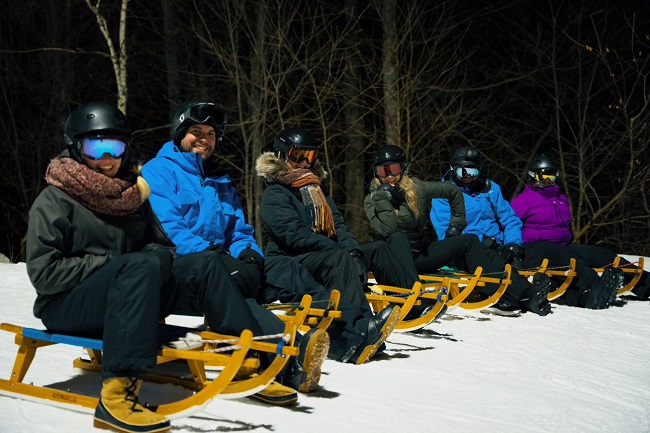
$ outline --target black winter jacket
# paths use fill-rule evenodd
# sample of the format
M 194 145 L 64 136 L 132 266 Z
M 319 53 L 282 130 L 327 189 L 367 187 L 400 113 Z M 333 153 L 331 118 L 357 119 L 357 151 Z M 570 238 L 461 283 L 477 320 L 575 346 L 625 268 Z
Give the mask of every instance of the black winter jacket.
M 310 217 L 296 189 L 288 187 L 277 182 L 277 177 L 289 170 L 288 165 L 278 160 L 272 153 L 268 152 L 263 154 L 258 158 L 256 167 L 258 175 L 264 178 L 266 182 L 266 188 L 263 194 L 261 206 L 261 216 L 267 235 L 266 255 L 284 255 L 293 256 L 316 251 L 341 248 L 349 252 L 356 250 L 361 251 L 359 245 L 348 229 L 341 214 L 330 196 L 325 197 L 331 209 L 337 235 L 331 238 L 319 233 L 312 231 Z M 327 175 L 322 166 L 317 162 L 312 170 L 322 181 Z
M 140 251 L 147 244 L 153 242 L 164 244 L 169 242 L 162 233 L 147 201 L 135 213 L 127 216 L 112 216 L 96 213 L 80 204 L 60 189 L 50 185 L 41 192 L 34 202 L 30 210 L 26 245 L 27 259 L 27 271 L 31 281 L 37 292 L 37 298 L 34 305 L 34 316 L 39 317 L 42 310 L 49 300 L 61 293 L 71 290 L 97 269 L 106 263 L 109 252 L 117 255 Z

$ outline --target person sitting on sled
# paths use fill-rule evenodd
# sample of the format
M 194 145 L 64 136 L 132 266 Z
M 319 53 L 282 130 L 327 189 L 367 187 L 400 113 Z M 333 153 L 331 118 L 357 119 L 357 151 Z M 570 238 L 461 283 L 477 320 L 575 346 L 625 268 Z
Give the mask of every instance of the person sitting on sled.
M 290 283 L 292 278 L 298 278 L 301 272 L 306 272 L 310 280 L 328 289 L 338 289 L 341 293 L 341 303 L 350 307 L 343 310 L 344 315 L 341 320 L 335 320 L 330 327 L 333 336 L 329 356 L 337 361 L 359 364 L 365 363 L 379 350 L 399 319 L 399 307 L 392 304 L 374 316 L 364 291 L 370 269 L 379 283 L 411 288 L 418 277 L 413 265 L 403 261 L 404 253 L 399 253 L 391 248 L 409 249 L 406 237 L 392 245 L 382 243 L 359 245 L 350 232 L 332 198 L 320 186 L 327 174 L 318 158 L 319 144 L 309 131 L 300 127 L 290 127 L 280 132 L 274 141 L 273 152 L 264 152 L 256 161 L 257 174 L 265 180 L 265 186 L 260 209 L 263 225 L 268 238 L 266 247 L 267 267 L 267 281 L 270 286 L 279 287 L 287 291 L 297 291 Z M 302 289 L 304 279 L 297 284 Z
M 561 299 L 567 305 L 591 308 L 605 308 L 613 303 L 621 283 L 622 271 L 614 268 L 607 268 L 601 277 L 592 269 L 604 267 L 613 262 L 617 254 L 609 248 L 591 245 L 574 243 L 570 226 L 572 216 L 566 195 L 561 192 L 559 183 L 560 173 L 554 159 L 544 154 L 533 156 L 528 168 L 525 189 L 509 202 L 523 224 L 522 235 L 527 259 L 532 263 L 540 262 L 544 258 L 549 258 L 549 265 L 554 267 L 565 266 L 571 258 L 576 259 L 577 281 L 572 284 Z M 640 280 L 632 292 L 642 299 L 647 299 L 650 294 L 648 272 L 644 271 Z M 630 263 L 623 259 L 622 263 Z
M 177 259 L 189 262 L 186 273 L 198 275 L 207 291 L 217 293 L 225 286 L 239 292 L 241 300 L 246 299 L 245 314 L 234 307 L 226 316 L 236 323 L 240 315 L 253 314 L 262 331 L 259 335 L 283 334 L 285 323 L 271 311 L 258 304 L 255 300 L 264 277 L 264 258 L 254 236 L 253 228 L 246 223 L 240 200 L 231 178 L 222 169 L 217 159 L 218 146 L 222 141 L 227 123 L 226 113 L 211 101 L 189 100 L 179 106 L 172 119 L 171 140 L 164 144 L 155 157 L 142 166 L 142 175 L 151 187 L 151 205 L 164 231 L 174 246 Z M 322 364 L 328 352 L 329 338 L 325 330 L 315 329 L 303 336 L 295 336 L 302 350 L 298 360 L 291 359 L 285 371 L 265 390 L 256 396 L 267 403 L 283 405 L 298 399 L 295 391 L 310 392 L 317 388 Z M 201 310 L 201 298 L 184 299 L 179 309 L 192 312 Z M 221 325 L 215 324 L 210 327 L 220 333 L 240 333 L 240 329 L 226 329 Z M 275 355 L 265 354 L 261 358 L 263 368 L 271 362 Z

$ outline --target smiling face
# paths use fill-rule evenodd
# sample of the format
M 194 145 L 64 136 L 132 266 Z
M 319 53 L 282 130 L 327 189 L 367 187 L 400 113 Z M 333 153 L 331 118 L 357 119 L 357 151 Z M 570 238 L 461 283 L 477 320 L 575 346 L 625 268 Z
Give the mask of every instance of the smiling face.
M 187 132 L 181 143 L 181 147 L 183 151 L 197 153 L 201 155 L 203 162 L 214 154 L 217 139 L 217 135 L 214 127 L 203 124 L 197 124 L 188 128 Z
M 90 168 L 96 172 L 103 174 L 108 177 L 111 178 L 115 177 L 120 167 L 122 162 L 122 158 L 114 158 L 108 154 L 104 154 L 99 160 L 92 159 L 82 155 L 83 160 L 86 165 Z

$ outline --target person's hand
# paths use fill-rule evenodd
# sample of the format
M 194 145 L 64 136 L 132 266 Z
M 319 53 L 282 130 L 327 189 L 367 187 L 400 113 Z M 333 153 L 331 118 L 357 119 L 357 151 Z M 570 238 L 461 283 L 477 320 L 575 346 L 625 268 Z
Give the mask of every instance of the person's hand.
M 151 193 L 150 187 L 146 181 L 142 176 L 138 176 L 136 180 L 136 182 L 141 199 L 143 203 L 148 199 Z
M 379 194 L 382 199 L 390 200 L 391 205 L 395 208 L 399 208 L 401 204 L 405 201 L 405 194 L 403 190 L 398 187 L 396 188 L 389 184 L 381 184 L 376 188 L 375 194 Z
M 510 262 L 513 268 L 517 270 L 521 270 L 524 269 L 524 250 L 522 246 L 517 244 L 512 243 L 505 246 L 507 251 L 509 252 Z
M 350 254 L 353 258 L 363 286 L 367 285 L 368 277 L 368 271 L 365 265 L 363 258 L 363 253 L 357 249 L 350 251 Z
M 462 230 L 460 230 L 454 226 L 452 226 L 450 225 L 447 229 L 445 233 L 445 239 L 455 236 L 461 235 L 462 234 Z
M 172 273 L 173 265 L 174 254 L 171 249 L 159 244 L 155 243 L 150 243 L 145 246 L 142 250 L 142 252 L 155 254 L 158 258 L 160 262 L 160 267 L 161 275 L 165 281 L 169 279 Z
M 247 246 L 240 254 L 238 258 L 246 263 L 250 264 L 254 264 L 257 266 L 260 273 L 263 273 L 264 269 L 264 260 L 261 254 L 260 254 L 255 250 Z

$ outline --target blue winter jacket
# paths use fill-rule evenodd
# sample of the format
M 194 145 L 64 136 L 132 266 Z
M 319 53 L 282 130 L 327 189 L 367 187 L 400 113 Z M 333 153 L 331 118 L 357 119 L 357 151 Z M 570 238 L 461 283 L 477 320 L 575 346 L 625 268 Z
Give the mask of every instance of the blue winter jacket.
M 183 255 L 203 251 L 212 245 L 218 245 L 234 257 L 238 256 L 248 245 L 262 255 L 262 251 L 255 241 L 253 228 L 245 222 L 245 217 L 240 200 L 229 176 L 205 177 L 201 156 L 195 153 L 182 151 L 171 142 L 165 143 L 155 158 L 146 163 L 142 169 L 142 175 L 149 184 L 151 189 L 150 203 L 163 228 L 176 247 L 176 254 Z
M 479 188 L 458 187 L 464 193 L 467 226 L 462 233 L 467 234 L 477 234 L 481 240 L 486 236 L 491 236 L 504 245 L 514 243 L 522 246 L 522 223 L 508 202 L 504 199 L 499 185 L 491 180 L 481 180 L 482 184 Z M 450 208 L 447 200 L 433 199 L 430 214 L 431 221 L 439 239 L 444 239 L 450 217 Z M 447 175 L 442 181 L 449 181 Z

